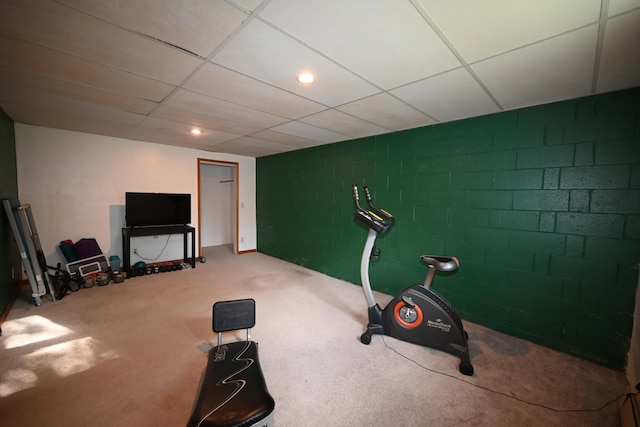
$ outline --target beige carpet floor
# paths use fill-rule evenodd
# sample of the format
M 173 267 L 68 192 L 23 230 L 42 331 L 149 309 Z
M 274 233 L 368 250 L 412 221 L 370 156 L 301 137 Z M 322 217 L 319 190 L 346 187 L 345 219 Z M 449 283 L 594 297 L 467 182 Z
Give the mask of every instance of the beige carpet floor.
M 467 377 L 459 374 L 457 357 L 378 335 L 368 347 L 358 342 L 366 321 L 366 303 L 360 287 L 259 253 L 234 255 L 229 247 L 205 248 L 206 261 L 193 269 L 133 278 L 121 283 L 81 290 L 53 303 L 47 297 L 42 307 L 32 305 L 26 288 L 7 317 L 0 340 L 0 424 L 4 427 L 41 426 L 184 426 L 188 420 L 206 360 L 206 353 L 217 338 L 211 330 L 211 307 L 215 301 L 251 297 L 257 301 L 257 322 L 251 337 L 259 343 L 261 364 L 269 388 L 276 402 L 275 423 L 280 427 L 314 426 L 619 426 L 618 401 L 595 411 L 627 390 L 625 374 L 466 322 L 475 376 Z M 382 306 L 391 296 L 375 293 Z M 236 334 L 225 335 L 226 341 L 236 340 Z

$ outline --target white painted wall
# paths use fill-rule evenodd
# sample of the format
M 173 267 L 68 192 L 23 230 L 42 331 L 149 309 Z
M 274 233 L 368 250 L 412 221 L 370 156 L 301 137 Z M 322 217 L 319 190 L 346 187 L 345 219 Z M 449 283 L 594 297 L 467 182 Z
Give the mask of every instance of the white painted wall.
M 197 192 L 198 158 L 239 163 L 239 195 L 242 206 L 239 213 L 239 232 L 244 238 L 239 246 L 238 251 L 249 251 L 257 248 L 255 193 L 255 158 L 205 151 L 28 125 L 16 123 L 15 128 L 19 199 L 23 203 L 29 203 L 32 207 L 41 243 L 48 261 L 54 265 L 62 258 L 56 248 L 61 240 L 70 239 L 76 241 L 84 237 L 96 238 L 104 254 L 122 256 L 121 228 L 124 224 L 125 191 L 147 192 L 191 193 L 192 197 L 192 226 L 198 226 Z M 132 239 L 132 248 L 137 247 L 142 256 L 152 259 L 162 253 L 157 262 L 182 258 L 182 235 L 174 235 L 169 238 L 167 247 L 162 251 L 168 236 L 146 237 Z M 132 263 L 139 260 L 132 254 Z

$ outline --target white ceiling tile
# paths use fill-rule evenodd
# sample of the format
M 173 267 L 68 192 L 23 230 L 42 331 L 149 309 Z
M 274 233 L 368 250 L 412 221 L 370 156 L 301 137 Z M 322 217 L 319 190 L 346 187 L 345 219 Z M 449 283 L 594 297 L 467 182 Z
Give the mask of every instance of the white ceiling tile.
M 500 111 L 498 106 L 465 68 L 459 68 L 433 77 L 392 90 L 391 93 L 406 102 L 438 121 L 445 122 L 467 117 L 483 115 Z
M 347 135 L 353 138 L 357 138 L 369 136 L 388 132 L 387 130 L 374 124 L 334 109 L 329 109 L 324 111 L 314 114 L 299 120 L 301 122 L 325 129 L 335 131 L 344 135 Z
M 607 23 L 598 76 L 597 92 L 604 92 L 640 86 L 640 31 L 640 9 L 635 11 L 609 19 Z
M 265 147 L 258 147 L 235 142 L 232 141 L 219 144 L 211 148 L 209 151 L 216 152 L 220 152 L 253 157 L 260 157 L 279 153 L 280 151 Z
M 95 108 L 83 108 L 87 106 L 79 103 L 53 99 L 43 96 L 38 103 L 32 102 L 23 102 L 3 101 L 3 109 L 18 123 L 31 124 L 41 126 L 104 135 L 108 135 L 127 138 L 131 132 L 145 117 L 132 114 L 124 116 L 105 109 Z
M 613 16 L 618 14 L 627 12 L 640 7 L 640 0 L 609 0 L 608 16 L 612 17 Z
M 196 112 L 206 113 L 211 116 L 238 122 L 244 122 L 259 127 L 269 127 L 284 123 L 289 120 L 269 113 L 263 112 L 223 100 L 187 90 L 179 89 L 166 101 L 166 105 Z
M 468 1 L 464 0 L 418 0 L 464 60 L 470 63 L 515 49 L 598 21 L 600 14 L 601 0 L 545 0 L 523 1 L 483 0 Z
M 195 135 L 191 134 L 190 129 L 185 127 L 183 122 L 178 122 L 156 117 L 149 117 L 142 122 L 133 134 L 139 134 L 152 131 L 158 134 L 164 134 L 171 135 L 175 138 L 185 139 L 201 143 L 218 143 L 228 141 L 237 138 L 238 135 L 224 132 L 202 126 L 197 127 L 203 132 L 199 135 Z
M 96 16 L 114 24 L 171 44 L 190 52 L 206 57 L 228 37 L 247 17 L 245 13 L 223 1 L 196 0 L 190 1 L 162 0 L 90 0 L 59 0 L 59 2 Z M 142 15 L 146 19 L 139 19 Z
M 262 22 L 254 20 L 213 57 L 212 61 L 226 67 L 327 106 L 334 106 L 379 92 L 376 88 L 338 65 Z M 311 71 L 316 77 L 316 81 L 310 85 L 302 85 L 295 79 L 302 71 Z
M 326 55 L 334 59 L 380 87 L 387 89 L 420 79 L 457 67 L 460 63 L 410 1 L 386 0 L 371 1 L 367 0 L 328 0 L 308 3 L 295 0 L 272 0 L 259 15 Z
M 80 85 L 102 89 L 126 95 L 154 101 L 161 101 L 176 87 L 171 85 L 120 70 L 108 67 L 57 51 L 48 49 L 18 40 L 0 35 L 0 56 L 3 65 L 7 63 L 9 67 L 27 71 L 33 75 L 39 75 L 74 83 Z
M 250 156 L 259 156 L 333 142 L 413 128 L 493 112 L 492 98 L 506 110 L 640 85 L 640 55 L 636 54 L 640 39 L 640 0 L 507 1 L 503 0 L 328 0 L 321 2 L 275 0 L 0 0 L 0 107 L 16 122 Z M 302 85 L 294 79 L 300 71 L 310 71 L 318 78 L 313 85 Z M 194 125 L 205 130 L 205 137 L 195 141 L 184 136 Z
M 259 7 L 264 1 L 265 0 L 227 0 L 229 3 L 237 5 L 240 8 L 249 11 L 253 11 Z M 266 0 L 267 4 L 270 0 Z
M 66 113 L 70 116 L 83 117 L 96 117 L 100 120 L 115 122 L 121 122 L 129 124 L 137 124 L 144 120 L 145 115 L 124 111 L 120 109 L 111 107 L 63 97 L 60 97 L 58 93 L 45 91 L 37 88 L 9 86 L 0 82 L 0 99 L 10 101 L 18 104 L 31 105 L 35 108 L 47 108 L 61 111 L 60 116 Z
M 260 139 L 287 145 L 292 146 L 299 148 L 304 148 L 311 147 L 317 145 L 317 141 L 315 141 L 301 137 L 288 134 L 271 130 L 262 130 L 264 131 L 256 132 L 250 136 Z
M 433 119 L 420 112 L 388 94 L 385 93 L 377 95 L 338 107 L 337 109 L 346 113 L 378 125 L 388 130 L 402 130 L 436 123 Z
M 296 119 L 322 110 L 327 107 L 281 89 L 214 64 L 208 63 L 197 72 L 184 86 L 188 89 L 227 100 L 260 110 L 292 119 Z
M 596 42 L 598 30 L 597 24 L 587 27 L 474 64 L 472 68 L 501 105 L 506 109 L 510 109 L 588 95 L 591 91 Z
M 262 129 L 262 127 L 245 123 L 217 117 L 211 115 L 204 112 L 196 112 L 166 105 L 159 105 L 149 116 L 161 118 L 183 123 L 186 130 L 195 127 L 201 127 L 238 135 L 245 135 L 257 132 Z
M 189 139 L 177 134 L 152 128 L 137 127 L 128 138 L 131 139 L 163 144 L 180 147 L 198 149 L 211 151 L 215 147 L 220 144 L 219 142 L 203 140 L 205 139 L 195 140 Z
M 343 135 L 338 133 L 299 122 L 293 121 L 271 128 L 275 131 L 302 137 L 323 143 L 328 143 L 342 141 L 350 139 L 347 135 Z
M 36 74 L 24 69 L 18 69 L 0 66 L 0 81 L 11 82 L 12 87 L 17 88 L 32 89 L 60 97 L 77 100 L 99 105 L 108 106 L 130 112 L 145 114 L 150 113 L 158 104 L 157 102 L 125 95 L 109 91 L 91 87 Z
M 283 152 L 290 151 L 295 149 L 295 147 L 286 144 L 282 144 L 266 140 L 264 140 L 252 137 L 241 137 L 234 140 L 233 142 L 250 146 L 263 148 L 273 150 L 279 152 Z
M 0 2 L 0 25 L 4 34 L 40 45 L 52 48 L 96 62 L 156 79 L 168 83 L 177 84 L 186 78 L 197 65 L 201 63 L 201 59 L 149 38 L 129 31 L 56 3 L 47 1 L 25 0 L 16 3 Z M 122 49 L 123 45 L 136 54 L 123 54 Z M 22 16 L 20 20 L 12 19 L 15 15 Z

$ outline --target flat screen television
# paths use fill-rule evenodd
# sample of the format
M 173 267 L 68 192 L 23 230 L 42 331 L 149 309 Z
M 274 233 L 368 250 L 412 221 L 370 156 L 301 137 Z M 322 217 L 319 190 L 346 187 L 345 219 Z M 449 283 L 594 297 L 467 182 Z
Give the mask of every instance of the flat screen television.
M 191 194 L 154 193 L 132 192 L 125 192 L 125 221 L 127 227 L 143 227 L 156 226 L 179 225 L 185 225 L 191 223 Z

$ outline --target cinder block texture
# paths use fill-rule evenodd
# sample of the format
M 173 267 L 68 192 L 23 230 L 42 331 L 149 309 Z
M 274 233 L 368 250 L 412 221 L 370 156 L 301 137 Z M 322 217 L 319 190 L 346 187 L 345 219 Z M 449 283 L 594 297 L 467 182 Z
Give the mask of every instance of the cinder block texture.
M 371 280 L 375 289 L 392 294 L 423 280 L 427 270 L 418 258 L 425 253 L 456 255 L 462 262 L 458 272 L 437 277 L 433 286 L 450 300 L 465 319 L 618 369 L 624 369 L 630 339 L 640 248 L 640 88 L 616 92 L 307 149 L 257 159 L 257 198 L 258 250 L 353 283 L 360 283 L 359 264 L 367 229 L 353 218 L 352 184 L 368 185 L 377 204 L 394 214 L 397 223 L 376 241 L 383 255 L 371 265 Z

